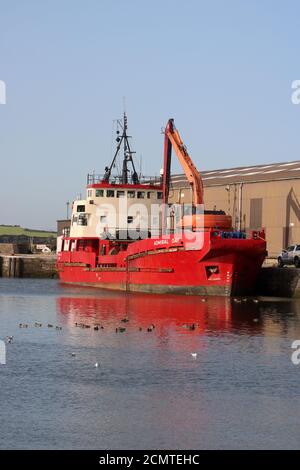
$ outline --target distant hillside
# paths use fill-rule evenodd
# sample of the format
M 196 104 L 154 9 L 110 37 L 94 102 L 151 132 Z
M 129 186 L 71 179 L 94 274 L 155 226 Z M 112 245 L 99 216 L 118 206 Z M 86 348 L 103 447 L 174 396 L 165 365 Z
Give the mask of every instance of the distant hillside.
M 22 236 L 40 238 L 51 238 L 51 237 L 55 238 L 56 236 L 56 232 L 52 231 L 47 231 L 24 228 L 18 226 L 0 225 L 0 237 L 3 236 Z

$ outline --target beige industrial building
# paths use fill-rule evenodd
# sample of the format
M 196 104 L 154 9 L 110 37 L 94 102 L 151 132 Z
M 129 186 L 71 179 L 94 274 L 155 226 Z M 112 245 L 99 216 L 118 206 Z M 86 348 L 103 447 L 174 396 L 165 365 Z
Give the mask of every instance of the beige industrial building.
M 205 201 L 205 208 L 210 210 L 214 209 L 223 210 L 232 216 L 234 229 L 256 229 L 264 227 L 266 234 L 269 256 L 276 256 L 281 249 L 295 243 L 300 243 L 300 161 L 288 162 L 210 171 L 201 172 L 205 191 L 204 195 Z M 191 199 L 191 192 L 184 175 L 174 175 L 172 179 L 172 188 L 170 192 L 170 200 L 175 203 L 189 203 Z

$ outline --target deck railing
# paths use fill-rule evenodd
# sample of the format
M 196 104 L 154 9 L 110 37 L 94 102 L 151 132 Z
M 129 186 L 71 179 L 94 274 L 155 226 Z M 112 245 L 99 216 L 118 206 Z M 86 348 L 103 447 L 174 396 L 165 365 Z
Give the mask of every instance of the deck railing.
M 145 184 L 158 186 L 162 184 L 162 180 L 161 177 L 155 176 L 140 176 L 139 179 L 139 184 Z M 104 178 L 104 174 L 97 174 L 93 173 L 87 175 L 87 185 L 91 185 L 96 184 L 103 183 L 105 182 Z M 122 177 L 120 176 L 112 176 L 108 179 L 110 184 L 122 185 Z M 130 175 L 128 178 L 128 184 L 133 184 L 132 178 Z

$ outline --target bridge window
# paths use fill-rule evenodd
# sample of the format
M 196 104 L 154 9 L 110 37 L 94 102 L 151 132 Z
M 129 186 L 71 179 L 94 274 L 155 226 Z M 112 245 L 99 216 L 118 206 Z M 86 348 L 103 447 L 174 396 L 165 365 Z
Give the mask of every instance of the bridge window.
M 115 195 L 115 191 L 113 190 L 107 190 L 106 192 L 106 196 L 109 197 L 114 197 Z
M 77 205 L 77 212 L 85 212 L 85 205 Z
M 78 221 L 77 224 L 83 226 L 87 226 L 88 224 L 88 218 L 87 214 L 82 214 L 78 217 Z
M 125 196 L 125 191 L 117 191 L 117 198 L 124 198 Z
M 96 189 L 95 194 L 96 197 L 104 197 L 104 190 L 102 189 Z
M 127 219 L 127 223 L 129 224 L 133 222 L 133 216 L 128 216 Z
M 127 197 L 130 198 L 135 198 L 135 191 L 129 190 L 127 193 Z
M 161 192 L 157 192 L 157 199 L 163 199 L 163 193 Z
M 137 198 L 140 199 L 144 199 L 145 197 L 145 192 L 143 191 L 138 191 L 137 194 Z

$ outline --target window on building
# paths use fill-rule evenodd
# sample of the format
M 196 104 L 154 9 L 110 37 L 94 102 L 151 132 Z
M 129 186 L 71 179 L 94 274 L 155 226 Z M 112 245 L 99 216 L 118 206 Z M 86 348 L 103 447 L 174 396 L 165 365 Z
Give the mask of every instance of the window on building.
M 255 199 L 250 199 L 250 228 L 253 229 L 258 229 L 262 227 L 262 198 L 253 198 Z
M 101 217 L 100 215 L 100 221 L 101 223 L 105 223 L 107 219 L 106 215 L 102 215 Z
M 86 214 L 82 214 L 78 217 L 78 221 L 77 224 L 83 226 L 87 226 L 88 224 L 88 216 Z
M 150 199 L 152 194 L 154 193 L 149 191 L 147 193 L 147 198 Z
M 125 196 L 125 191 L 117 191 L 117 198 L 124 198 Z
M 77 205 L 77 212 L 85 212 L 85 205 Z
M 135 198 L 135 191 L 129 190 L 127 193 L 127 197 L 130 198 Z
M 96 189 L 95 194 L 96 197 L 104 197 L 104 190 L 102 189 Z
M 143 191 L 138 191 L 137 194 L 137 198 L 140 199 L 144 199 L 145 197 L 145 192 Z
M 133 216 L 128 216 L 127 219 L 127 223 L 129 224 L 133 222 Z
M 107 190 L 106 192 L 106 196 L 109 197 L 114 197 L 115 195 L 115 191 L 113 190 Z
M 157 199 L 163 199 L 163 193 L 161 192 L 157 192 Z

